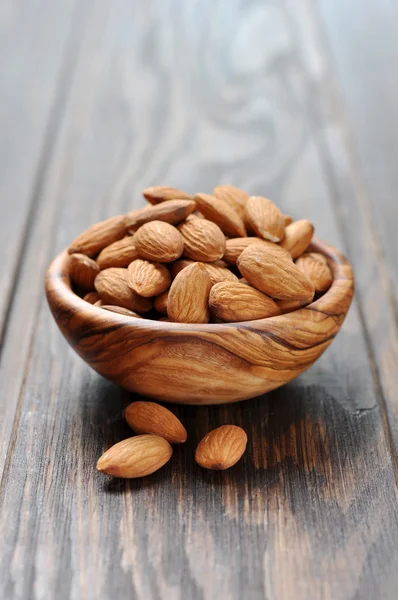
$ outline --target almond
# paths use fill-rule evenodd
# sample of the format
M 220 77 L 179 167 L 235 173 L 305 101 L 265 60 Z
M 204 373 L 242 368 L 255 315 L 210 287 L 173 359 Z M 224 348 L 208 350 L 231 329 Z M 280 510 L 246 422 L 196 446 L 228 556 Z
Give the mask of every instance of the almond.
M 184 248 L 184 241 L 180 232 L 173 226 L 168 223 L 160 221 L 152 221 L 143 225 L 134 235 L 134 243 L 139 254 L 143 258 L 162 263 L 172 262 L 180 257 Z
M 156 403 L 147 401 L 136 401 L 129 405 L 125 412 L 125 419 L 134 432 L 138 434 L 152 434 L 160 436 L 170 443 L 184 443 L 187 438 L 187 434 L 186 430 L 179 419 L 168 409 Z
M 126 218 L 123 214 L 108 219 L 93 225 L 77 237 L 68 248 L 69 254 L 77 253 L 81 253 L 91 257 L 95 256 L 104 248 L 115 241 L 120 239 L 125 235 L 126 227 Z
M 180 190 L 171 187 L 161 186 L 155 186 L 144 189 L 143 194 L 147 201 L 153 204 L 157 204 L 166 201 L 177 199 L 192 199 L 191 195 L 188 194 Z
M 192 219 L 200 218 L 201 219 L 205 219 L 204 215 L 200 212 L 200 211 L 196 210 L 190 214 L 186 219 L 188 221 Z
M 278 245 L 267 241 L 257 237 L 245 237 L 243 238 L 233 238 L 226 240 L 226 247 L 225 252 L 223 258 L 226 262 L 231 264 L 235 264 L 242 251 L 247 247 L 254 244 L 261 244 L 268 245 L 276 250 L 282 248 Z M 285 256 L 290 258 L 289 252 L 285 251 Z
M 140 259 L 137 259 L 130 264 L 128 268 L 127 282 L 131 289 L 141 296 L 146 297 L 156 296 L 162 293 L 170 286 L 171 280 L 171 276 L 166 266 L 162 264 Z
M 210 290 L 212 286 L 210 278 L 203 263 L 194 263 L 181 271 L 176 277 L 171 285 L 168 297 L 167 308 L 168 316 L 173 322 L 188 323 L 208 323 L 209 319 L 209 313 L 208 302 Z
M 94 306 L 98 307 L 102 307 L 104 303 L 102 299 L 100 299 L 96 301 L 93 305 Z
M 243 429 L 234 425 L 225 425 L 213 430 L 202 439 L 197 447 L 195 455 L 195 459 L 198 464 L 204 468 L 215 470 L 224 470 L 231 467 L 239 461 L 245 451 L 247 443 L 247 435 Z
M 328 264 L 327 258 L 325 255 L 315 252 L 307 252 L 302 256 L 309 256 L 315 260 L 317 260 L 321 262 L 326 265 Z
M 310 303 L 308 302 L 302 301 L 294 299 L 295 300 L 279 300 L 276 302 L 279 308 L 283 314 L 291 312 L 295 310 L 298 310 L 308 305 Z
M 156 220 L 166 222 L 170 224 L 177 224 L 181 222 L 195 210 L 196 204 L 191 200 L 171 200 L 167 202 L 163 202 L 157 205 L 146 207 L 139 211 L 133 211 L 127 215 L 127 229 L 129 232 L 134 231 L 144 224 Z
M 329 289 L 333 281 L 332 273 L 328 265 L 324 263 L 318 258 L 313 258 L 309 253 L 308 255 L 304 255 L 297 259 L 296 264 L 297 266 L 313 284 L 317 293 L 324 292 Z
M 154 308 L 159 312 L 165 315 L 167 315 L 167 306 L 168 300 L 169 290 L 167 290 L 155 298 L 154 303 Z
M 214 263 L 205 263 L 205 267 L 210 277 L 211 283 L 214 285 L 221 282 L 238 282 L 237 276 L 224 266 L 220 266 Z
M 169 443 L 162 437 L 155 435 L 138 435 L 124 440 L 114 445 L 101 456 L 97 463 L 97 470 L 101 472 L 115 477 L 128 478 L 136 478 L 149 475 L 156 471 L 166 464 L 170 460 L 173 451 Z
M 289 215 L 284 215 L 285 224 L 285 228 L 286 227 L 292 223 L 293 223 L 294 219 Z
M 314 294 L 314 288 L 312 283 L 292 261 L 285 257 L 285 254 L 268 246 L 262 244 L 249 246 L 242 252 L 237 261 L 237 265 L 241 273 L 249 282 L 252 286 L 271 297 L 275 299 L 286 300 L 291 300 L 295 299 L 310 302 Z
M 225 238 L 223 233 L 219 227 L 214 223 L 206 219 L 193 219 L 183 223 L 178 226 L 179 231 L 183 237 L 184 243 L 184 256 L 194 260 L 206 262 L 213 262 L 219 259 L 223 256 L 225 249 Z
M 128 236 L 109 245 L 101 251 L 97 258 L 97 262 L 101 270 L 112 267 L 126 267 L 134 260 L 139 257 L 139 256 L 134 243 L 133 237 Z
M 133 311 L 142 312 L 146 312 L 151 309 L 152 305 L 151 300 L 141 297 L 128 287 L 127 276 L 127 269 L 119 268 L 110 268 L 102 271 L 98 274 L 95 280 L 95 287 L 101 298 L 104 303 L 123 307 Z
M 215 284 L 210 291 L 209 302 L 210 310 L 215 316 L 223 321 L 232 322 L 246 321 L 265 318 L 281 314 L 281 311 L 272 299 L 250 286 L 246 284 L 237 281 L 235 282 L 223 282 Z
M 197 262 L 189 259 L 180 259 L 170 264 L 170 269 L 171 275 L 173 279 L 177 276 L 178 273 L 188 266 L 192 264 L 196 264 L 194 263 Z
M 90 291 L 94 289 L 94 281 L 99 272 L 99 268 L 96 262 L 84 254 L 76 253 L 69 256 L 69 275 L 74 284 L 85 291 Z
M 246 236 L 246 231 L 243 221 L 239 215 L 228 202 L 207 194 L 199 193 L 194 196 L 194 199 L 200 212 L 208 219 L 217 224 L 224 233 L 228 236 L 234 237 L 239 236 Z
M 275 204 L 270 200 L 266 198 L 257 196 L 251 196 L 247 202 L 245 209 L 248 222 L 256 234 L 260 237 L 273 242 L 279 242 L 284 238 L 285 224 L 285 220 L 284 216 Z
M 214 196 L 226 202 L 232 206 L 241 218 L 243 221 L 245 217 L 245 206 L 249 196 L 247 193 L 240 189 L 233 186 L 225 185 L 215 187 L 213 192 Z
M 101 307 L 102 308 L 108 311 L 112 312 L 126 316 L 138 318 L 142 318 L 141 316 L 133 311 L 130 310 L 123 307 L 112 305 L 106 305 L 102 304 Z
M 297 258 L 306 250 L 310 243 L 314 232 L 314 227 L 310 221 L 303 219 L 304 220 L 299 220 L 292 223 L 285 228 L 285 236 L 280 245 L 290 253 L 293 259 Z
M 98 293 L 99 292 L 94 291 L 87 293 L 82 299 L 91 304 L 95 304 L 96 302 L 100 300 L 100 297 Z

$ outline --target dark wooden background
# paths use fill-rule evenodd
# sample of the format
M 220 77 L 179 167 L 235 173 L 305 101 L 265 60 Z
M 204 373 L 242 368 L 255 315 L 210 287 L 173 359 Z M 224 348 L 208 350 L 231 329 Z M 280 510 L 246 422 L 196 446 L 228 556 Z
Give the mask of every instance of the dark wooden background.
M 191 599 L 272 600 L 396 600 L 398 585 L 398 515 L 396 453 L 398 438 L 398 166 L 398 5 L 388 0 L 134 0 L 4 0 L 0 7 L 0 203 L 0 340 L 0 599 L 5 600 Z M 98 220 L 142 205 L 141 188 L 164 183 L 192 191 L 209 191 L 217 183 L 230 183 L 277 200 L 285 212 L 312 219 L 320 236 L 343 250 L 354 263 L 357 294 L 342 332 L 317 364 L 293 383 L 265 397 L 227 407 L 175 408 L 188 428 L 189 441 L 163 470 L 141 481 L 109 481 L 94 470 L 95 462 L 105 448 L 130 434 L 120 415 L 131 396 L 97 376 L 68 348 L 52 320 L 43 295 L 43 276 L 51 258 L 85 227 Z M 249 434 L 248 452 L 238 465 L 225 473 L 204 472 L 192 461 L 196 443 L 210 428 L 228 422 L 242 425 Z

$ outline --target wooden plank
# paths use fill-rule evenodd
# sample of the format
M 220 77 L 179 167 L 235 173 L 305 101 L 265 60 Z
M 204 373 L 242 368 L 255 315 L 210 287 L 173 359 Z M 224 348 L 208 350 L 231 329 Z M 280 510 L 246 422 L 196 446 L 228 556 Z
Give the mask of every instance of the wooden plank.
M 323 104 L 313 93 L 315 77 L 310 64 L 298 64 L 297 58 L 307 46 L 292 32 L 313 24 L 307 11 L 299 17 L 290 5 L 285 12 L 277 5 L 200 4 L 200 19 L 191 6 L 181 2 L 170 15 L 163 3 L 116 3 L 111 9 L 97 2 L 89 16 L 78 67 L 72 81 L 67 106 L 43 179 L 39 219 L 34 223 L 10 316 L 0 382 L 10 404 L 17 406 L 14 423 L 2 438 L 10 437 L 0 493 L 0 539 L 5 540 L 0 559 L 0 597 L 24 599 L 54 597 L 67 599 L 111 597 L 211 599 L 220 595 L 233 599 L 395 598 L 397 579 L 398 514 L 394 464 L 377 381 L 373 375 L 358 305 L 354 305 L 340 334 L 316 365 L 293 383 L 263 398 L 227 407 L 176 407 L 190 434 L 186 447 L 176 449 L 172 462 L 154 476 L 141 481 L 109 481 L 94 472 L 95 461 L 104 448 L 130 434 L 120 415 L 131 396 L 94 375 L 65 345 L 39 294 L 38 274 L 43 275 L 46 262 L 85 226 L 100 218 L 138 206 L 140 188 L 161 181 L 190 190 L 206 190 L 221 181 L 239 184 L 253 193 L 265 193 L 278 200 L 285 211 L 313 218 L 320 236 L 340 247 L 344 245 L 335 211 L 334 190 L 325 163 L 324 142 L 330 116 L 322 113 Z M 228 422 L 242 425 L 249 434 L 248 452 L 241 463 L 226 473 L 205 473 L 192 461 L 195 444 L 210 428 Z M 348 171 L 344 153 L 332 159 L 337 174 Z M 308 109 L 318 109 L 321 128 L 316 128 Z M 324 58 L 317 49 L 314 56 L 321 65 Z M 174 27 L 184 34 L 170 39 Z M 24 339 L 22 358 L 17 342 Z
M 18 265 L 23 253 L 38 200 L 37 194 L 43 167 L 50 147 L 64 90 L 65 72 L 67 65 L 63 65 L 63 58 L 74 12 L 75 0 L 60 2 L 45 0 L 27 3 L 20 0 L 3 1 L 0 11 L 0 54 L 2 58 L 0 88 L 1 103 L 0 110 L 0 179 L 1 183 L 0 206 L 3 217 L 0 221 L 0 235 L 1 239 L 0 260 L 0 342 L 17 275 Z
M 396 139 L 393 123 L 398 120 L 398 86 L 391 76 L 398 68 L 398 56 L 396 42 L 398 31 L 398 9 L 395 3 L 345 2 L 338 0 L 332 3 L 317 0 L 312 8 L 317 8 L 312 18 L 318 19 L 320 33 L 317 42 L 326 54 L 332 53 L 333 68 L 324 73 L 320 85 L 327 81 L 331 100 L 324 102 L 324 110 L 331 114 L 330 125 L 325 132 L 328 156 L 324 156 L 335 192 L 335 200 L 341 226 L 345 231 L 346 246 L 356 272 L 356 286 L 360 296 L 361 310 L 377 374 L 381 381 L 395 444 L 398 448 L 398 317 L 398 253 L 395 230 L 398 214 L 398 206 L 396 198 L 397 174 L 393 158 Z M 347 158 L 346 165 L 336 166 L 340 159 L 342 147 Z

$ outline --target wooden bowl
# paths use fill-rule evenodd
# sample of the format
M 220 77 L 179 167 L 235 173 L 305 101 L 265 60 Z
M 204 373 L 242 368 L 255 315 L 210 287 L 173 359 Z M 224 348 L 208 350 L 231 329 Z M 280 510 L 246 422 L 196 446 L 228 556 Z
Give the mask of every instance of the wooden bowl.
M 97 372 L 128 390 L 164 401 L 188 404 L 213 404 L 228 403 L 251 398 L 272 390 L 290 381 L 313 364 L 329 345 L 341 327 L 352 300 L 354 285 L 351 265 L 340 252 L 316 239 L 312 249 L 326 255 L 334 277 L 333 285 L 322 297 L 306 307 L 284 315 L 247 322 L 219 324 L 180 324 L 123 316 L 94 306 L 81 299 L 72 291 L 68 271 L 68 255 L 66 251 L 60 254 L 50 266 L 46 279 L 46 292 L 49 305 L 59 328 L 72 347 Z

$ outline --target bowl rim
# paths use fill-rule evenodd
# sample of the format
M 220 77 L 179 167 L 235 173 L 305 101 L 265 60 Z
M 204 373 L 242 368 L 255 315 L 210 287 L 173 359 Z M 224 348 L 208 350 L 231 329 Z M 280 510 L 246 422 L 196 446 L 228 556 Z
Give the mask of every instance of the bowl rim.
M 135 317 L 105 310 L 91 304 L 76 294 L 72 289 L 68 269 L 68 259 L 69 255 L 67 249 L 58 254 L 50 265 L 46 274 L 45 289 L 48 302 L 56 320 L 58 311 L 75 311 L 87 315 L 92 325 L 104 324 L 117 326 L 126 325 L 145 330 L 151 329 L 158 332 L 177 331 L 188 331 L 200 333 L 221 333 L 232 327 L 243 329 L 255 329 L 273 324 L 281 323 L 287 319 L 292 319 L 309 317 L 309 312 L 324 313 L 328 316 L 345 316 L 349 308 L 354 289 L 354 283 L 352 267 L 347 258 L 337 249 L 315 237 L 306 251 L 318 252 L 326 256 L 333 275 L 333 282 L 330 288 L 319 298 L 307 306 L 279 315 L 255 320 L 235 322 L 199 324 L 193 323 L 178 323 L 167 321 L 159 321 L 142 317 Z M 341 301 L 349 299 L 349 303 Z

